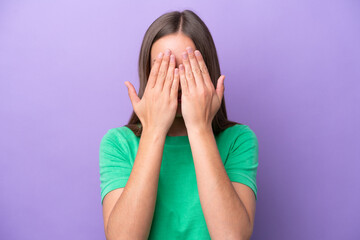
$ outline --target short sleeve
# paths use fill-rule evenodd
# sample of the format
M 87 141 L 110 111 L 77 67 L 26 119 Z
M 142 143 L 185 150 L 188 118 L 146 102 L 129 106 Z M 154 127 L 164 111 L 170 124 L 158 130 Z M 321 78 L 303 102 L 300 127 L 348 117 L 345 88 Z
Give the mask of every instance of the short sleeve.
M 103 137 L 100 144 L 99 155 L 99 169 L 100 177 L 101 199 L 101 204 L 103 204 L 103 200 L 106 194 L 115 189 L 125 187 L 131 172 L 132 168 L 127 152 L 126 141 L 121 134 L 115 135 L 114 129 L 110 129 Z
M 246 185 L 252 189 L 255 195 L 255 199 L 257 200 L 257 188 L 256 179 L 258 164 L 258 142 L 257 138 L 255 134 L 246 124 L 246 128 L 237 128 L 235 132 L 236 134 L 230 148 L 228 156 L 224 165 L 224 167 L 228 175 L 230 180 L 234 182 L 238 182 Z

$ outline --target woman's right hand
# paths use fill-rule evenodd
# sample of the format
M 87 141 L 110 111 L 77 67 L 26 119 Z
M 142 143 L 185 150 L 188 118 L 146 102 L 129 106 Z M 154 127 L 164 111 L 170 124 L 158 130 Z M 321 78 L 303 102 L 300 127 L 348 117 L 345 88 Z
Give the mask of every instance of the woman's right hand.
M 130 99 L 134 110 L 141 122 L 144 129 L 148 129 L 161 132 L 161 133 L 166 135 L 174 120 L 176 114 L 178 102 L 179 73 L 175 63 L 175 57 L 168 48 L 168 52 L 164 56 L 161 52 L 157 57 L 157 58 L 151 70 L 147 84 L 142 98 L 140 99 L 137 94 L 133 85 L 129 81 L 125 81 L 125 85 L 127 86 Z

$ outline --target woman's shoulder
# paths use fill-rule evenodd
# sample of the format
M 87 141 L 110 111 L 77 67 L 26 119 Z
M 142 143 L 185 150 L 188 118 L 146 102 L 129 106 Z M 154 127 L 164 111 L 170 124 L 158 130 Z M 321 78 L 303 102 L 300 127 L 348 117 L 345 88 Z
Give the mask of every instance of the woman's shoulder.
M 254 131 L 249 125 L 241 124 L 236 124 L 227 128 L 218 134 L 217 138 L 216 138 L 218 145 L 222 147 L 246 144 L 253 144 L 257 145 L 258 144 L 258 140 L 256 135 Z
M 228 138 L 248 137 L 252 137 L 256 138 L 256 135 L 252 128 L 248 125 L 244 124 L 236 124 L 227 128 L 221 132 L 221 135 L 224 136 Z
M 104 140 L 108 140 L 115 141 L 118 143 L 125 143 L 132 140 L 136 138 L 135 134 L 126 126 L 122 126 L 108 129 L 105 133 L 102 139 Z

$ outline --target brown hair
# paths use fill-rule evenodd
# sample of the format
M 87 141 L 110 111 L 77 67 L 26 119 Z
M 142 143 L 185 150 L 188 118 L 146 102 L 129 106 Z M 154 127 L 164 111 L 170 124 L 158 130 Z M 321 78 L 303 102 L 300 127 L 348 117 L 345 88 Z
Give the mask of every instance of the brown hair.
M 212 82 L 216 88 L 218 78 L 221 76 L 218 58 L 214 42 L 209 30 L 203 21 L 192 10 L 185 10 L 181 12 L 174 11 L 163 14 L 154 21 L 147 30 L 144 36 L 139 56 L 138 69 L 140 84 L 138 95 L 140 99 L 142 97 L 149 77 L 151 65 L 151 49 L 154 42 L 164 36 L 180 32 L 189 37 L 194 43 L 196 48 L 201 52 L 210 75 Z M 229 127 L 239 123 L 228 120 L 225 104 L 225 98 L 223 97 L 221 105 L 212 122 L 212 128 L 215 135 Z M 132 130 L 136 136 L 140 136 L 142 132 L 142 128 L 141 123 L 134 110 L 126 126 Z

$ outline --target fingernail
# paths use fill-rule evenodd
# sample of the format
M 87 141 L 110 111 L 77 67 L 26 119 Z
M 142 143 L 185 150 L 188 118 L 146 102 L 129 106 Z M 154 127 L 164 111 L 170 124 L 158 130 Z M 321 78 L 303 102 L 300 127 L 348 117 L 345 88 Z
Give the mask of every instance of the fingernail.
M 175 75 L 178 75 L 178 68 L 176 68 L 175 71 Z
M 158 58 L 161 59 L 163 55 L 163 53 L 161 51 L 158 55 Z
M 193 51 L 191 47 L 188 47 L 186 48 L 189 53 L 192 53 Z
M 170 56 L 170 60 L 172 63 L 175 62 L 175 56 L 173 54 Z
M 168 49 L 166 49 L 165 54 L 167 56 L 171 55 L 170 54 L 170 50 Z
M 200 51 L 196 50 L 195 53 L 196 56 L 200 56 Z
M 188 57 L 186 52 L 183 52 L 182 55 L 183 59 L 187 59 L 187 57 Z

